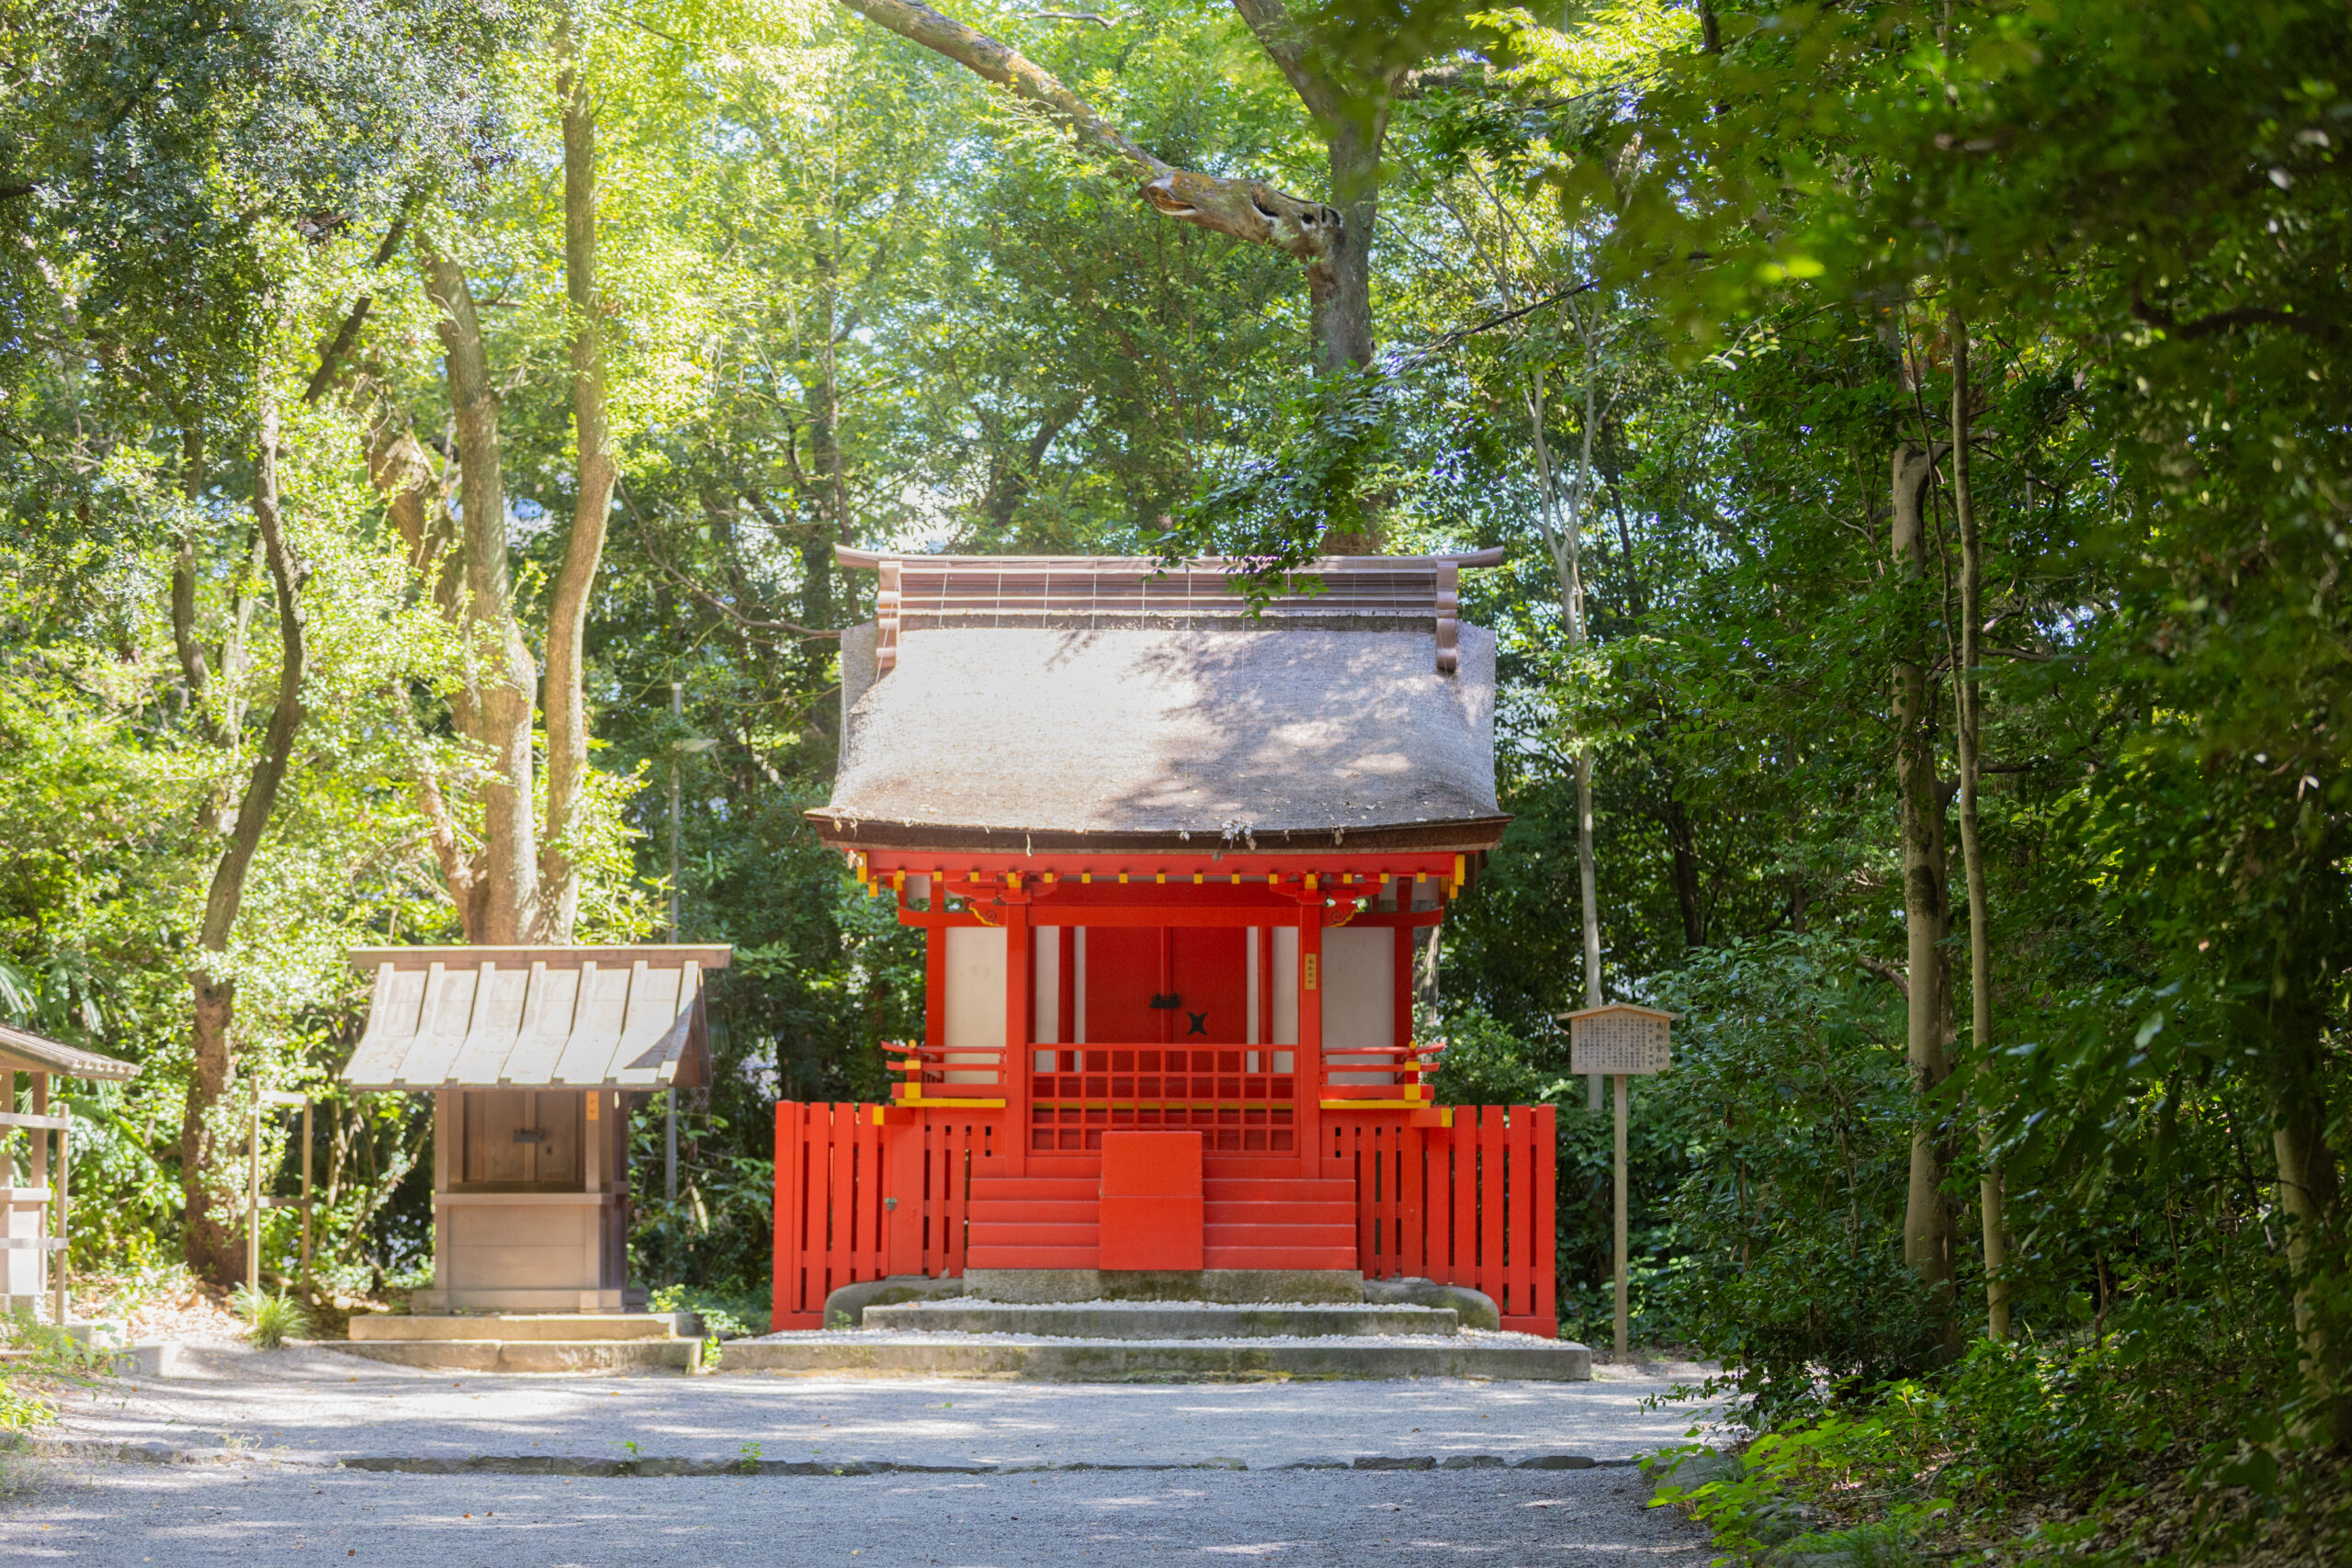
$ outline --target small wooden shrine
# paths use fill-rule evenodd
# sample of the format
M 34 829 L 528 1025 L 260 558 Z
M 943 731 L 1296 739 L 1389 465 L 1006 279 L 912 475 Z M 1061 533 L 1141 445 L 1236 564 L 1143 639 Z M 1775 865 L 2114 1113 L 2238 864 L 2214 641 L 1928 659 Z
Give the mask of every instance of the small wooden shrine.
M 613 947 L 411 947 L 354 950 L 349 961 L 375 982 L 367 1029 L 341 1077 L 356 1089 L 431 1091 L 435 1103 L 435 1280 L 411 1297 L 413 1313 L 617 1313 L 641 1310 L 647 1292 L 628 1283 L 628 1117 L 631 1097 L 707 1085 L 710 1067 L 703 976 L 728 965 L 732 949 L 719 944 Z
M 52 1100 L 51 1078 L 126 1082 L 140 1071 L 136 1065 L 77 1047 L 17 1026 L 0 1022 L 0 1067 L 10 1086 L 9 1104 L 0 1111 L 0 1146 L 6 1146 L 6 1189 L 0 1202 L 0 1313 L 32 1314 L 45 1307 L 53 1325 L 69 1324 L 71 1305 L 66 1258 L 71 1222 L 71 1112 Z
M 927 944 L 924 1035 L 892 1047 L 888 1104 L 780 1106 L 775 1327 L 816 1326 L 831 1289 L 888 1275 L 959 1276 L 999 1292 L 1117 1292 L 1124 1280 L 1193 1280 L 1205 1296 L 1361 1295 L 1363 1276 L 1409 1276 L 1472 1285 L 1497 1297 L 1508 1325 L 1553 1333 L 1552 1115 L 1548 1109 L 1438 1106 L 1430 1085 L 1442 1044 L 1413 1032 L 1416 939 L 1477 874 L 1506 826 L 1493 783 L 1494 639 L 1458 617 L 1459 574 L 1502 556 L 1324 558 L 1312 568 L 1322 591 L 1281 593 L 1254 616 L 1223 560 L 1164 570 L 1148 558 L 891 557 L 842 550 L 845 566 L 878 572 L 877 618 L 842 637 L 843 747 L 832 801 L 809 814 L 819 833 Z

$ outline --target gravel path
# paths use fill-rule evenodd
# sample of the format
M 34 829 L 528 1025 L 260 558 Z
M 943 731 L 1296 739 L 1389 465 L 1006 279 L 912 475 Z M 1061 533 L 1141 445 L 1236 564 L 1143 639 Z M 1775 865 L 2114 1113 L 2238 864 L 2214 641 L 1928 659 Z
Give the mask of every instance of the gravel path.
M 852 1568 L 1017 1568 L 1250 1560 L 1329 1567 L 1438 1563 L 1702 1566 L 1710 1557 L 1704 1537 L 1665 1509 L 1645 1509 L 1646 1489 L 1628 1469 L 1565 1472 L 1053 1473 L 1046 1476 L 572 1480 L 498 1476 L 390 1476 L 242 1463 L 212 1466 L 106 1466 L 77 1472 L 60 1468 L 0 1510 L 0 1557 L 119 1565 L 314 1562 L 401 1568 L 741 1568 L 747 1564 L 841 1564 Z
M 1372 1456 L 1496 1456 L 1508 1462 L 1552 1453 L 1619 1461 L 1679 1439 L 1708 1413 L 1690 1403 L 1645 1411 L 1644 1401 L 1702 1375 L 1696 1367 L 1599 1368 L 1589 1384 L 1449 1380 L 1129 1384 L 762 1376 L 542 1377 L 417 1371 L 312 1348 L 275 1353 L 216 1352 L 202 1359 L 206 1378 L 112 1382 L 68 1400 L 59 1437 L 310 1457 L 529 1455 L 614 1459 L 630 1455 L 731 1461 L 752 1451 L 770 1461 L 882 1460 L 901 1464 L 1193 1464 L 1221 1458 L 1258 1471 L 1307 1460 Z

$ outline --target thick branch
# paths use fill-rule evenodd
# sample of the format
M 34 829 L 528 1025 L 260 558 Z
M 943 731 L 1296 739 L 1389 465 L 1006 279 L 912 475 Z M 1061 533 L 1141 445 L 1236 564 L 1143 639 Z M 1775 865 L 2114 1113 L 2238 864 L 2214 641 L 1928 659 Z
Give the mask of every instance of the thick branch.
M 912 0 L 841 0 L 870 21 L 957 62 L 1071 130 L 1080 142 L 1118 157 L 1143 177 L 1143 198 L 1167 217 L 1315 262 L 1329 254 L 1342 224 L 1338 210 L 1259 184 L 1173 168 L 1140 147 L 1057 79 L 1005 44 Z
M 263 541 L 277 603 L 283 646 L 277 702 L 267 727 L 263 749 L 242 798 L 229 844 L 214 871 L 198 942 L 209 953 L 226 951 L 239 908 L 247 871 L 274 807 L 303 715 L 301 694 L 307 654 L 303 607 L 298 592 L 308 575 L 283 536 L 275 463 L 278 427 L 275 411 L 266 406 L 256 452 L 253 508 Z

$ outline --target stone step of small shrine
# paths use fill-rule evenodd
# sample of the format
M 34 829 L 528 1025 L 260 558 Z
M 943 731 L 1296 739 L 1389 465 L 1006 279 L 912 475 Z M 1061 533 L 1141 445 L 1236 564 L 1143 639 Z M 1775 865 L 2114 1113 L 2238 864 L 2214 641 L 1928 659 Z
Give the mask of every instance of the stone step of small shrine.
M 351 1319 L 348 1341 L 333 1348 L 371 1360 L 413 1368 L 492 1372 L 694 1371 L 701 1366 L 701 1321 L 691 1313 L 670 1314 L 478 1314 L 442 1315 L 367 1314 Z
M 1498 1304 L 1477 1290 L 1420 1279 L 1366 1280 L 1352 1267 L 1343 1269 L 1199 1270 L 971 1269 L 957 1278 L 894 1277 L 845 1284 L 829 1294 L 823 1329 L 798 1329 L 727 1343 L 717 1371 L 800 1375 L 994 1377 L 1051 1381 L 1131 1381 L 1453 1377 L 1537 1381 L 1583 1381 L 1590 1378 L 1590 1353 L 1583 1345 L 1500 1330 Z
M 1268 1378 L 1490 1378 L 1525 1382 L 1586 1382 L 1592 1378 L 1592 1353 L 1583 1346 L 1514 1333 L 1456 1332 L 1456 1336 L 1310 1336 L 1220 1340 L 1103 1340 L 880 1331 L 810 1331 L 726 1342 L 719 1355 L 718 1372 L 891 1378 L 1021 1378 L 1046 1382 L 1243 1382 Z
M 1142 1340 L 1348 1337 L 1453 1337 L 1460 1331 L 1460 1315 L 1454 1309 L 1408 1304 L 1162 1303 L 1027 1303 L 967 1299 L 914 1302 L 866 1307 L 863 1327 L 924 1333 L 1012 1334 L 1067 1338 Z

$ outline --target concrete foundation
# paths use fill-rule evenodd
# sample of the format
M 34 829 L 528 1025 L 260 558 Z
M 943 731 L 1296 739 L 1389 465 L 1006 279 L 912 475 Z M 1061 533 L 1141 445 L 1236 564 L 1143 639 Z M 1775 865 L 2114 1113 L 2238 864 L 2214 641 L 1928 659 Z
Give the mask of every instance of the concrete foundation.
M 324 1346 L 366 1359 L 413 1368 L 484 1372 L 579 1373 L 625 1371 L 693 1372 L 700 1369 L 702 1343 L 699 1339 L 574 1340 L 571 1341 L 435 1339 L 355 1342 Z
M 723 1373 L 841 1374 L 1015 1378 L 1046 1381 L 1244 1380 L 1268 1378 L 1374 1379 L 1439 1377 L 1558 1382 L 1590 1380 L 1590 1355 L 1587 1347 L 1565 1341 L 1510 1346 L 1483 1344 L 1383 1346 L 1307 1339 L 1275 1339 L 1246 1344 L 1180 1341 L 1080 1341 L 1017 1342 L 880 1337 L 864 1342 L 810 1335 L 808 1338 L 738 1340 L 724 1347 L 718 1371 Z
M 922 1332 L 989 1333 L 1084 1339 L 1159 1340 L 1455 1335 L 1459 1321 L 1453 1310 L 1416 1305 L 1310 1305 L 1256 1303 L 1248 1305 L 1091 1306 L 1078 1304 L 916 1303 L 867 1307 L 863 1326 Z
M 667 1314 L 359 1314 L 349 1320 L 348 1336 L 353 1342 L 393 1342 L 483 1340 L 548 1342 L 663 1340 L 701 1337 L 701 1320 L 690 1312 Z
M 695 1371 L 700 1368 L 701 1323 L 695 1314 L 366 1314 L 351 1319 L 348 1341 L 330 1348 L 368 1359 L 409 1367 L 474 1371 L 582 1372 L 625 1371 Z

